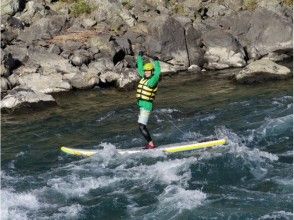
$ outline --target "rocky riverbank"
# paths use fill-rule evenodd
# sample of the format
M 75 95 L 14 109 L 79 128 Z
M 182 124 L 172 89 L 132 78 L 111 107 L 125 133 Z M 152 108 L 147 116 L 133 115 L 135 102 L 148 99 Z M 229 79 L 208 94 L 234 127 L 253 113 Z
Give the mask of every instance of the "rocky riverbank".
M 51 105 L 55 103 L 52 93 L 68 91 L 74 89 L 90 89 L 94 87 L 115 87 L 119 89 L 133 89 L 138 80 L 136 69 L 136 55 L 140 49 L 145 51 L 147 60 L 154 56 L 158 56 L 161 61 L 163 73 L 174 74 L 180 72 L 200 73 L 205 77 L 206 70 L 218 70 L 230 68 L 244 68 L 231 77 L 238 83 L 249 83 L 262 82 L 267 80 L 286 79 L 291 78 L 292 70 L 275 62 L 293 58 L 292 27 L 293 22 L 292 1 L 288 0 L 183 0 L 179 1 L 171 0 L 123 0 L 119 1 L 105 0 L 42 0 L 2 0 L 1 8 L 1 109 L 6 110 L 47 103 Z

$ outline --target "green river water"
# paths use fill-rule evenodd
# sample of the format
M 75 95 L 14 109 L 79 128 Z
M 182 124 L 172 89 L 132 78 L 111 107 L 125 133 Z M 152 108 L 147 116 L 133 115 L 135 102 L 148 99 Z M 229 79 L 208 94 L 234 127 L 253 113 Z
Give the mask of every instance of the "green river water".
M 1 168 L 1 219 L 182 219 L 293 219 L 292 187 L 293 169 L 292 163 L 293 157 L 293 109 L 292 80 L 271 82 L 260 85 L 237 85 L 230 81 L 213 78 L 205 81 L 192 76 L 179 75 L 171 78 L 165 76 L 160 85 L 153 112 L 148 126 L 157 144 L 166 144 L 178 142 L 227 137 L 231 141 L 228 145 L 212 149 L 168 155 L 146 151 L 146 153 L 131 155 L 119 155 L 115 149 L 139 147 L 145 144 L 139 132 L 137 124 L 137 110 L 134 91 L 120 92 L 110 89 L 100 89 L 89 91 L 79 91 L 53 96 L 57 99 L 58 106 L 35 112 L 2 115 Z M 86 149 L 105 148 L 92 158 L 78 158 L 66 155 L 58 150 L 61 145 Z

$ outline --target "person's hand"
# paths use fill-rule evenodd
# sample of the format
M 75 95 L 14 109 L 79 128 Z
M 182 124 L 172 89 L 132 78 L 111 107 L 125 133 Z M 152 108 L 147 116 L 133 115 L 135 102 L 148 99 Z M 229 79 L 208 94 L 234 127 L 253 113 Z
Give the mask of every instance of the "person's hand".
M 141 57 L 142 55 L 143 57 L 144 53 L 143 51 L 139 51 L 139 53 L 138 53 Z

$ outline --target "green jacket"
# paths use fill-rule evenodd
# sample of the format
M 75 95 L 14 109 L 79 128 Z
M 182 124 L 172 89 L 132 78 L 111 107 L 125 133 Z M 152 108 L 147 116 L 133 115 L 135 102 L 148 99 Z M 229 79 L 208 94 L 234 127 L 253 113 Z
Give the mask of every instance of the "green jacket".
M 147 85 L 147 86 L 151 88 L 155 88 L 158 84 L 161 72 L 160 63 L 157 59 L 154 63 L 154 72 L 152 77 L 148 80 Z M 137 103 L 139 108 L 142 108 L 146 110 L 151 112 L 153 109 L 153 101 L 140 100 L 139 99 Z M 138 73 L 141 78 L 143 78 L 145 74 L 144 69 L 144 62 L 143 57 L 139 55 L 137 59 L 137 61 Z

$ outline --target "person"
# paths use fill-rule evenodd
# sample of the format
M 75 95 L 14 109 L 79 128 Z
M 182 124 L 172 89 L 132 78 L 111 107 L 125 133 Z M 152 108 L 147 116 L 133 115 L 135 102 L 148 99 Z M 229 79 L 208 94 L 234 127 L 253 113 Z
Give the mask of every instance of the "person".
M 147 128 L 148 119 L 153 109 L 153 103 L 157 90 L 161 72 L 160 63 L 157 57 L 153 57 L 155 63 L 148 63 L 144 64 L 143 55 L 145 54 L 141 51 L 140 51 L 137 58 L 137 63 L 138 73 L 141 78 L 138 85 L 136 94 L 137 100 L 137 104 L 140 111 L 138 119 L 139 129 L 141 133 L 147 142 L 145 149 L 154 149 L 156 146 L 150 135 L 150 134 Z

